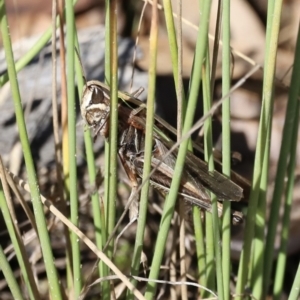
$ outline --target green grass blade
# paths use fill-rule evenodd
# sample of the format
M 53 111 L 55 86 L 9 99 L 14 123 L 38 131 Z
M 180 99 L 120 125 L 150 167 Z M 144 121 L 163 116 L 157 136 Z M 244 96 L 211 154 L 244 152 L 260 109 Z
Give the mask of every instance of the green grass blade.
M 158 276 L 167 237 L 171 221 L 173 214 L 178 191 L 181 179 L 181 176 L 184 166 L 185 157 L 188 145 L 188 140 L 184 140 L 180 146 L 178 156 L 175 167 L 174 173 L 178 175 L 174 177 L 170 188 L 170 193 L 167 198 L 164 207 L 160 228 L 157 239 L 158 243 L 156 245 L 149 277 L 151 279 L 156 279 Z M 193 72 L 191 80 L 191 87 L 186 116 L 183 129 L 183 134 L 187 133 L 192 125 L 195 108 L 198 96 L 201 79 L 201 68 L 206 52 L 207 44 L 208 24 L 211 2 L 206 0 L 200 24 L 201 31 L 199 31 L 196 49 L 195 62 Z M 146 299 L 151 299 L 154 297 L 156 288 L 156 283 L 150 281 L 147 285 L 145 295 Z
M 114 181 L 118 180 L 116 174 L 114 179 L 111 176 L 111 170 L 116 171 L 116 166 L 110 166 L 111 162 L 115 163 L 116 159 L 116 154 L 112 158 L 111 151 L 111 139 L 105 139 L 105 158 L 104 181 L 104 200 L 105 222 L 105 226 L 106 232 L 102 239 L 104 244 L 106 244 L 106 240 L 110 235 L 115 225 L 115 199 L 111 200 L 114 197 L 110 194 L 116 195 L 116 184 Z M 112 70 L 111 67 L 112 56 L 111 52 L 112 42 L 111 43 L 113 33 L 111 31 L 111 19 L 112 15 L 110 1 L 106 0 L 105 3 L 105 81 L 107 85 L 111 87 Z M 103 295 L 103 299 L 110 299 L 110 286 L 108 282 L 104 282 L 102 287 Z M 114 245 L 114 239 L 109 244 L 106 251 L 108 257 L 112 258 L 113 251 Z M 113 104 L 111 102 L 111 111 L 113 110 L 112 105 L 114 105 L 114 109 L 116 109 L 116 102 L 115 93 L 116 85 L 114 85 L 114 91 L 111 90 L 112 94 L 111 97 L 114 97 Z M 110 115 L 110 125 L 113 117 L 116 123 L 116 116 L 114 113 L 114 116 Z M 104 265 L 104 272 L 109 276 L 109 271 Z M 114 189 L 109 185 L 111 184 L 115 185 Z M 113 123 L 113 130 L 115 133 L 115 126 Z M 111 127 L 110 129 L 110 135 L 111 133 Z
M 158 29 L 158 13 L 156 5 L 152 5 L 152 15 L 151 28 L 149 42 L 149 51 L 150 61 L 148 75 L 149 73 L 148 89 L 146 122 L 145 143 L 144 161 L 143 176 L 143 180 L 148 177 L 151 170 L 151 165 L 153 142 L 153 134 L 155 106 L 156 71 L 157 51 Z M 148 206 L 148 201 L 150 182 L 148 179 L 143 186 L 141 192 L 140 205 L 139 210 L 138 223 L 132 264 L 131 271 L 131 275 L 138 275 L 142 249 L 143 245 L 144 234 L 146 223 L 146 218 Z M 128 299 L 132 299 L 133 295 L 132 292 Z M 136 284 L 136 280 L 131 283 Z
M 283 283 L 284 279 L 286 262 L 287 256 L 287 249 L 289 233 L 290 223 L 291 219 L 290 215 L 293 198 L 294 187 L 295 183 L 295 174 L 297 151 L 299 122 L 300 111 L 299 110 L 299 101 L 300 100 L 296 100 L 296 107 L 295 111 L 296 115 L 293 124 L 293 128 L 291 136 L 291 144 L 290 159 L 288 167 L 287 174 L 288 179 L 285 196 L 286 200 L 282 224 L 281 242 L 276 269 L 273 292 L 274 296 L 274 300 L 278 300 L 282 299 Z M 298 99 L 300 95 L 300 90 L 298 93 Z M 294 65 L 294 67 L 299 67 L 299 65 L 297 66 Z
M 76 119 L 75 86 L 75 34 L 76 36 L 75 27 L 75 22 L 73 4 L 71 0 L 67 0 L 66 3 L 66 11 L 67 41 L 66 39 L 67 47 L 67 74 L 68 78 L 67 82 L 68 116 L 68 123 L 69 163 L 69 175 L 70 213 L 70 219 L 74 225 L 78 226 L 79 214 L 79 203 L 77 185 L 77 170 L 76 147 Z M 80 241 L 75 233 L 71 232 L 71 241 L 73 264 L 73 273 L 74 295 L 75 299 L 79 297 L 82 286 L 81 261 L 80 250 Z
M 254 235 L 255 218 L 258 200 L 260 192 L 262 171 L 262 168 L 267 140 L 266 140 L 268 131 L 271 124 L 270 120 L 272 119 L 273 106 L 272 95 L 274 80 L 274 75 L 278 38 L 279 26 L 281 11 L 281 1 L 275 1 L 274 11 L 270 20 L 272 27 L 272 31 L 270 34 L 269 46 L 267 49 L 265 63 L 263 89 L 262 100 L 263 98 L 262 108 L 257 141 L 252 188 L 250 196 L 250 201 L 247 216 L 245 232 L 245 240 L 239 266 L 236 294 L 240 296 L 236 297 L 240 299 L 245 287 L 247 279 L 247 275 L 249 270 L 248 262 L 250 261 L 251 247 Z
M 264 271 L 263 260 L 265 248 L 265 238 L 266 216 L 266 199 L 268 184 L 269 160 L 271 143 L 270 138 L 271 140 L 272 117 L 268 121 L 266 136 L 266 141 L 263 162 L 261 170 L 260 188 L 259 195 L 258 204 L 256 212 L 255 231 L 255 238 L 253 241 L 253 246 L 252 263 L 249 272 L 251 280 L 251 286 L 253 291 L 253 295 L 258 298 L 263 298 L 263 280 L 264 282 L 263 273 Z M 272 16 L 274 8 L 274 1 L 271 1 L 268 6 L 268 18 L 267 22 L 266 43 L 266 55 L 268 55 L 270 47 L 270 38 L 274 29 L 272 22 Z M 264 76 L 266 73 L 264 71 Z M 265 66 L 266 68 L 269 66 Z
M 222 260 L 223 272 L 224 294 L 224 300 L 230 300 L 230 282 L 231 266 L 230 253 L 231 231 L 231 206 L 230 201 L 224 201 L 223 204 L 222 231 Z M 230 0 L 223 0 L 222 24 L 222 39 L 223 43 L 222 52 L 222 96 L 228 95 L 231 84 L 231 64 L 230 41 Z M 230 97 L 222 103 L 222 173 L 230 178 L 231 166 L 231 146 L 230 123 Z
M 251 286 L 253 291 L 253 295 L 257 298 L 263 298 L 263 270 L 264 272 L 263 263 L 265 241 L 266 212 L 266 199 L 268 184 L 269 163 L 270 149 L 271 145 L 270 141 L 271 137 L 272 117 L 268 120 L 266 141 L 264 154 L 262 167 L 261 171 L 260 188 L 257 210 L 256 210 L 255 233 L 255 238 L 253 242 L 253 262 L 250 269 L 249 273 L 251 273 Z M 274 35 L 274 30 L 272 22 L 272 16 L 274 8 L 274 1 L 269 4 L 268 9 L 268 17 L 266 39 L 266 53 L 269 53 L 270 42 L 270 38 L 273 33 Z
M 18 299 L 22 300 L 24 299 L 18 283 L 17 282 L 14 274 L 7 259 L 1 246 L 0 247 L 0 268 L 9 287 L 11 292 L 14 299 Z M 35 298 L 30 298 L 33 299 Z
M 110 30 L 110 4 L 109 6 L 110 1 L 106 0 L 105 3 L 105 60 L 105 83 L 110 87 L 111 70 L 111 66 L 110 64 L 111 60 L 110 41 L 111 37 Z M 109 227 L 108 223 L 113 219 L 108 219 L 109 213 L 109 193 L 110 189 L 109 187 L 110 153 L 110 144 L 108 140 L 109 139 L 105 139 L 105 167 L 104 174 L 105 172 L 104 179 L 104 200 L 105 206 L 106 228 L 107 231 L 106 234 L 107 238 L 109 235 L 109 228 L 112 224 Z M 113 245 L 111 242 L 107 252 L 108 257 L 112 257 L 111 256 Z
M 270 146 L 271 124 L 268 128 L 268 131 L 266 139 L 267 141 L 265 149 L 265 153 L 263 161 L 261 177 L 260 190 L 258 204 L 256 212 L 255 237 L 253 244 L 253 248 L 254 250 L 252 258 L 252 262 L 250 270 L 251 274 L 251 286 L 253 290 L 253 294 L 259 299 L 262 297 L 263 291 L 263 262 L 265 234 L 266 212 L 266 193 L 268 186 L 269 159 Z
M 36 222 L 38 225 L 38 232 L 42 250 L 47 275 L 49 282 L 50 292 L 52 299 L 61 299 L 62 297 L 60 289 L 60 283 L 55 265 L 48 232 L 43 209 L 43 204 L 42 206 L 34 165 L 27 133 L 19 89 L 18 84 L 11 43 L 9 33 L 4 1 L 0 0 L 0 21 L 1 31 L 8 69 L 8 73 L 10 81 L 12 94 L 13 98 L 17 124 L 21 141 L 28 178 Z
M 182 119 L 177 121 L 177 130 L 181 128 L 186 109 L 186 99 L 185 94 L 182 88 L 183 84 L 181 76 L 180 68 L 180 64 L 182 64 L 182 61 L 180 61 L 180 47 L 176 44 L 181 42 L 178 37 L 178 41 L 177 42 L 174 22 L 172 5 L 170 0 L 164 0 L 163 2 L 166 24 L 168 34 L 170 49 L 173 71 L 173 76 L 175 84 L 177 96 L 178 101 L 180 99 L 182 100 L 177 102 L 179 107 L 181 111 L 181 115 L 177 117 Z M 205 270 L 206 268 L 204 253 L 204 239 L 201 239 L 202 233 L 203 233 L 201 217 L 198 208 L 193 208 L 193 216 L 194 224 L 198 224 L 194 227 L 195 229 L 196 243 L 196 249 L 198 258 L 199 270 Z M 206 276 L 204 271 L 200 271 L 199 276 L 199 281 L 202 285 L 206 285 Z M 192 146 L 190 142 L 188 149 L 192 152 Z M 180 138 L 180 136 L 177 137 Z
M 29 260 L 26 254 L 26 250 L 21 237 L 14 225 L 15 224 L 9 211 L 8 205 L 9 201 L 7 198 L 9 195 L 5 196 L 4 190 L 5 184 L 4 178 L 5 174 L 3 172 L 4 170 L 1 159 L 1 179 L 2 183 L 0 183 L 0 206 L 1 210 L 7 230 L 9 234 L 19 264 L 21 269 L 21 274 L 27 288 L 30 299 L 36 299 L 40 296 L 35 282 L 34 277 L 32 270 L 30 266 Z M 7 185 L 6 189 L 9 193 L 9 188 Z M 7 263 L 4 261 L 5 257 L 3 257 L 3 264 Z M 9 270 L 6 271 L 9 272 Z
M 172 5 L 170 0 L 164 0 L 163 2 L 165 17 L 168 34 L 170 49 L 172 64 L 173 70 L 173 74 L 176 90 L 178 96 L 178 92 L 179 86 L 183 86 L 182 79 L 178 78 L 178 72 L 179 67 L 178 60 L 178 48 L 177 44 L 175 28 L 174 24 L 173 13 Z M 183 92 L 182 95 L 182 114 L 184 117 L 186 106 L 185 94 Z
M 202 223 L 201 221 L 199 223 L 195 223 L 194 227 L 195 239 L 195 244 L 197 256 L 198 274 L 198 283 L 202 286 L 206 287 L 207 286 L 206 273 L 206 255 L 204 243 L 205 238 Z M 201 220 L 201 211 L 196 207 L 193 207 L 193 219 Z M 201 297 L 204 298 L 205 291 L 203 288 L 201 291 Z
M 295 145 L 294 144 L 297 140 L 297 135 L 295 138 L 295 125 L 298 129 L 299 121 L 299 99 L 300 91 L 299 87 L 300 69 L 300 29 L 298 29 L 298 33 L 294 59 L 294 64 L 293 68 L 290 88 L 289 90 L 288 101 L 283 132 L 283 136 L 277 169 L 272 202 L 273 203 L 270 214 L 269 228 L 266 246 L 266 250 L 273 254 L 273 249 L 276 233 L 276 225 L 278 221 L 278 212 L 281 200 L 281 196 L 283 191 L 286 173 L 286 168 L 289 156 L 291 161 L 295 158 L 293 153 Z M 266 256 L 265 266 L 269 269 L 265 271 L 265 290 L 267 289 L 272 265 L 272 260 Z M 289 213 L 285 211 L 284 219 L 285 219 L 284 223 L 287 227 L 283 227 L 283 235 L 287 235 L 287 232 L 288 224 L 286 224 Z M 281 250 L 279 256 L 278 265 L 284 258 L 282 257 L 285 244 L 281 245 Z M 276 281 L 277 285 L 273 287 L 277 289 L 275 296 L 279 293 L 278 287 L 279 275 L 277 270 Z M 292 175 L 294 177 L 292 169 L 287 174 L 290 182 Z M 285 201 L 286 201 L 285 205 L 289 206 L 288 202 L 292 200 L 286 196 Z M 287 236 L 284 237 L 284 243 L 286 243 Z M 292 162 L 290 162 L 291 166 Z
M 117 164 L 118 142 L 118 53 L 117 30 L 117 0 L 114 0 L 106 2 L 106 12 L 107 16 L 106 21 L 106 31 L 109 31 L 106 43 L 109 39 L 108 49 L 110 50 L 109 61 L 110 70 L 107 74 L 107 68 L 105 68 L 105 76 L 110 78 L 110 92 L 111 96 L 110 103 L 109 136 L 108 140 L 109 146 L 105 148 L 105 151 L 109 150 L 108 156 L 109 160 L 109 164 L 107 168 L 108 172 L 108 179 L 107 188 L 109 188 L 108 197 L 108 202 L 106 208 L 107 236 L 109 237 L 115 226 L 115 202 L 117 198 L 117 188 L 118 168 Z M 110 289 L 108 282 L 102 287 L 106 292 L 103 296 L 103 299 L 110 299 L 110 295 L 108 292 Z M 114 240 L 112 240 L 109 245 L 107 251 L 108 257 L 113 258 L 113 248 Z M 105 60 L 108 59 L 106 51 L 105 56 Z
M 84 131 L 84 136 L 86 155 L 90 186 L 95 188 L 95 190 L 91 196 L 93 218 L 95 230 L 95 241 L 98 249 L 102 249 L 106 241 L 106 237 L 105 222 L 103 222 L 104 216 L 100 214 L 102 210 L 100 205 L 99 196 L 96 180 L 97 178 L 97 169 L 95 163 L 95 158 L 93 146 L 93 140 L 91 135 L 91 131 L 86 127 Z M 83 76 L 80 62 L 76 59 L 75 65 L 77 77 L 78 89 L 79 99 L 81 98 L 84 84 Z M 107 276 L 108 272 L 107 266 L 101 261 L 98 266 L 99 276 L 103 277 Z M 76 41 L 76 48 L 79 49 L 78 39 Z
M 216 290 L 216 265 L 215 260 L 214 229 L 214 223 L 212 214 L 207 212 L 205 215 L 205 230 L 206 244 L 205 242 L 206 250 L 206 266 L 207 288 L 211 290 Z M 211 104 L 211 93 L 210 89 L 211 85 L 210 78 L 210 70 L 208 62 L 210 61 L 209 54 L 207 50 L 206 63 L 206 67 L 203 67 L 203 109 L 204 115 L 208 111 Z M 212 159 L 211 151 L 212 147 L 212 135 L 211 118 L 208 118 L 204 124 L 204 142 L 205 160 L 208 164 L 209 170 L 213 170 L 214 166 Z M 210 193 L 211 199 L 216 197 Z
M 108 227 L 107 229 L 110 234 L 113 230 L 115 225 L 115 203 L 117 195 L 117 164 L 118 142 L 118 76 L 118 68 L 117 37 L 117 16 L 116 14 L 117 10 L 116 6 L 117 4 L 115 0 L 110 2 L 110 56 L 110 75 L 111 97 L 110 121 L 109 146 L 110 161 L 109 166 L 109 199 L 108 216 L 107 214 L 108 222 Z
M 207 288 L 215 290 L 215 281 L 216 279 L 218 295 L 219 299 L 224 299 L 223 277 L 222 266 L 222 261 L 220 243 L 220 221 L 218 213 L 217 202 L 216 196 L 211 193 L 212 205 L 212 214 L 206 212 L 206 218 L 210 218 L 207 222 L 206 231 L 206 239 L 208 244 L 210 239 L 210 247 L 207 247 L 207 256 L 209 255 L 210 261 L 207 259 L 207 267 L 210 268 L 210 274 L 208 274 L 208 279 Z M 205 159 L 207 162 L 209 171 L 214 172 L 214 161 L 212 149 L 213 149 L 212 132 L 212 118 L 210 117 L 205 121 L 204 126 L 204 141 Z M 212 95 L 211 90 L 210 74 L 209 55 L 207 55 L 206 62 L 206 67 L 202 69 L 204 70 L 203 81 L 203 94 L 204 116 L 210 110 L 212 101 L 211 96 Z
M 101 227 L 107 231 L 102 237 L 102 241 L 103 245 L 106 244 L 107 239 L 111 234 L 115 226 L 115 203 L 117 196 L 117 170 L 118 124 L 118 111 L 117 107 L 118 103 L 118 56 L 117 51 L 118 47 L 117 40 L 117 19 L 116 14 L 117 10 L 115 1 L 105 1 L 105 14 L 106 12 L 105 24 L 105 80 L 110 89 L 110 103 L 109 136 L 105 141 L 105 160 L 104 183 L 104 203 L 105 219 L 104 221 L 102 216 L 102 222 L 105 221 L 105 225 Z M 102 295 L 103 299 L 110 299 L 110 285 L 108 281 L 104 281 L 102 288 Z M 114 239 L 112 239 L 106 248 L 107 254 L 109 258 L 113 257 Z M 109 271 L 106 266 L 103 266 L 103 273 L 109 275 Z

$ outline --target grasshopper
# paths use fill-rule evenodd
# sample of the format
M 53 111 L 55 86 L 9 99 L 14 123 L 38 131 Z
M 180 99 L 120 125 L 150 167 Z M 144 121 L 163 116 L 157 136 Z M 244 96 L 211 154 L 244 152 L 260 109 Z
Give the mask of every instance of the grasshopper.
M 146 113 L 146 105 L 133 95 L 129 95 L 125 93 L 119 92 L 118 95 L 119 99 L 118 108 L 119 121 L 118 126 L 118 155 L 131 183 L 132 189 L 130 199 L 135 197 L 130 208 L 130 219 L 137 216 L 138 210 L 138 195 L 137 190 L 142 177 L 144 161 L 144 148 Z M 226 200 L 238 202 L 244 197 L 243 190 L 239 185 L 246 186 L 247 190 L 249 185 L 246 179 L 233 172 L 231 176 L 235 182 L 232 181 L 217 171 L 210 172 L 206 163 L 192 153 L 188 151 L 179 191 L 179 196 L 189 203 L 198 207 L 203 210 L 210 212 L 212 211 L 212 205 L 210 196 L 208 191 L 214 192 L 218 200 L 218 212 L 221 217 L 223 208 L 222 201 Z M 175 143 L 176 131 L 173 127 L 156 115 L 155 120 L 151 165 L 154 172 L 150 177 L 150 182 L 153 187 L 164 194 L 168 194 L 174 172 L 175 165 L 177 154 L 176 150 L 166 157 L 165 155 Z M 81 114 L 83 119 L 88 126 L 94 129 L 95 133 L 95 138 L 99 134 L 107 139 L 109 132 L 110 102 L 110 92 L 109 87 L 98 81 L 87 81 L 84 87 L 81 104 Z M 242 223 L 243 219 L 243 214 L 238 211 L 232 211 L 232 223 L 237 224 Z M 195 150 L 199 153 L 203 151 L 196 145 Z M 215 162 L 220 170 L 220 161 Z

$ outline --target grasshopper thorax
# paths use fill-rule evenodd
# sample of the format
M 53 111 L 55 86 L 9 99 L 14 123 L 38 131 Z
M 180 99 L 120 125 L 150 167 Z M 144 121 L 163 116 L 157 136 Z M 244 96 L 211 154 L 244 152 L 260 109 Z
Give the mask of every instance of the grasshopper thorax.
M 81 114 L 86 123 L 89 127 L 93 127 L 96 132 L 96 134 L 99 133 L 105 137 L 108 133 L 108 121 L 110 110 L 110 98 L 108 94 L 104 90 L 102 87 L 93 82 L 87 82 L 83 89 L 83 93 L 81 107 Z

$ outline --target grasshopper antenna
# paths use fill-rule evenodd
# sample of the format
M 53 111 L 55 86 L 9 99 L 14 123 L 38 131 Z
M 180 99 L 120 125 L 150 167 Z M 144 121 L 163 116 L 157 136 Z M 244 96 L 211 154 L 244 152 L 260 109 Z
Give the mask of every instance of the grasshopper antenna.
M 75 52 L 77 56 L 78 60 L 80 64 L 82 74 L 83 80 L 86 86 L 87 86 L 87 82 L 86 77 L 82 63 L 79 52 L 79 51 L 75 46 Z

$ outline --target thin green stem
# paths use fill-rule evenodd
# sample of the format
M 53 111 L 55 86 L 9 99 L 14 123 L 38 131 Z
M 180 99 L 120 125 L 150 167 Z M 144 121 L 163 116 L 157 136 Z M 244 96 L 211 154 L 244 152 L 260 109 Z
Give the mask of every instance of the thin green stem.
M 215 238 L 214 224 L 213 217 L 211 212 L 206 212 L 205 216 L 206 256 L 206 264 L 207 288 L 216 291 L 216 281 L 215 244 L 214 246 Z M 206 119 L 204 126 L 204 146 L 205 160 L 208 164 L 208 167 L 211 172 L 214 168 L 214 165 L 212 153 L 212 130 L 211 117 Z M 210 86 L 211 88 L 210 80 L 209 53 L 207 50 L 206 64 L 206 68 L 203 67 L 203 111 L 205 115 L 210 108 L 211 104 L 211 95 Z M 210 193 L 211 200 L 216 197 Z
M 104 204 L 105 212 L 106 230 L 106 234 L 107 238 L 110 234 L 109 229 L 109 223 L 113 221 L 114 222 L 113 218 L 109 217 L 109 196 L 110 190 L 109 183 L 110 161 L 110 144 L 108 139 L 105 139 L 105 159 L 104 182 Z M 111 38 L 110 27 L 110 17 L 111 19 L 110 10 L 110 1 L 108 0 L 105 3 L 105 25 L 106 23 L 105 30 L 105 83 L 110 87 L 111 71 L 111 67 L 110 63 L 111 59 L 110 42 Z M 111 259 L 112 254 L 113 244 L 111 242 L 107 249 L 107 254 Z
M 173 178 L 170 189 L 170 193 L 167 198 L 165 203 L 161 222 L 151 268 L 149 276 L 150 279 L 156 279 L 158 276 L 161 263 L 164 251 L 171 220 L 173 215 L 179 187 L 181 180 L 181 176 L 183 171 L 185 158 L 188 145 L 188 140 L 184 140 L 180 146 L 177 160 L 175 165 L 174 174 L 177 174 Z M 186 115 L 183 130 L 183 135 L 188 132 L 192 125 L 196 105 L 197 101 L 202 74 L 201 73 L 201 69 L 206 52 L 207 46 L 208 23 L 211 3 L 211 1 L 206 1 L 204 7 L 200 25 L 201 30 L 199 31 L 196 48 L 195 62 L 192 76 L 190 93 Z M 145 295 L 146 299 L 153 299 L 156 291 L 156 282 L 148 282 Z
M 4 168 L 0 157 L 1 162 L 0 171 L 1 178 L 0 189 L 0 206 L 4 221 L 17 257 L 23 279 L 27 288 L 30 299 L 36 299 L 40 296 L 35 282 L 33 273 L 30 265 L 29 260 L 26 254 L 26 250 L 20 233 L 15 226 L 16 226 L 8 207 L 9 200 L 7 199 L 11 195 L 5 195 L 4 189 L 9 193 L 9 188 L 7 183 L 5 179 Z M 5 261 L 2 262 L 5 264 Z M 7 185 L 5 188 L 5 184 Z
M 99 195 L 97 187 L 97 169 L 95 163 L 95 159 L 93 145 L 93 140 L 91 135 L 91 131 L 86 128 L 85 127 L 84 134 L 85 147 L 86 151 L 87 165 L 88 169 L 90 186 L 94 188 L 95 190 L 91 196 L 92 204 L 92 209 L 95 231 L 95 239 L 98 249 L 103 249 L 103 244 L 106 240 L 105 236 L 106 232 L 102 225 L 106 225 L 102 221 L 103 216 L 101 214 L 101 208 L 99 199 Z M 83 76 L 80 62 L 77 59 L 75 62 L 75 66 L 77 77 L 78 89 L 79 99 L 81 98 L 84 84 Z M 101 261 L 98 269 L 100 277 L 104 277 L 107 272 L 107 266 Z M 76 41 L 76 48 L 79 49 L 78 39 Z M 106 267 L 106 273 L 104 270 Z
M 273 257 L 274 248 L 273 247 L 276 235 L 276 231 L 278 220 L 278 213 L 280 206 L 282 193 L 284 188 L 287 162 L 289 157 L 293 160 L 292 150 L 292 146 L 295 140 L 294 135 L 290 134 L 294 131 L 292 126 L 298 126 L 299 122 L 299 100 L 300 90 L 299 86 L 300 70 L 300 27 L 299 25 L 295 52 L 293 69 L 291 81 L 291 85 L 289 90 L 288 101 L 286 112 L 285 121 L 282 137 L 282 141 L 276 176 L 271 209 L 266 246 L 266 251 L 269 251 L 271 257 Z M 269 284 L 272 267 L 272 259 L 266 256 L 265 259 L 265 271 L 264 276 L 265 282 L 264 287 L 264 291 L 266 291 Z M 286 206 L 290 199 L 286 196 Z M 282 229 L 286 231 L 286 228 Z
M 219 299 L 224 299 L 223 277 L 222 266 L 221 252 L 220 243 L 220 227 L 218 209 L 217 204 L 217 200 L 216 196 L 211 193 L 212 209 L 212 213 L 210 216 L 207 212 L 205 216 L 210 218 L 212 226 L 210 228 L 206 228 L 206 236 L 207 240 L 210 237 L 212 245 L 211 246 L 210 256 L 212 257 L 211 264 L 212 262 L 211 274 L 209 274 L 208 279 L 212 279 L 210 283 L 209 281 L 207 287 L 211 289 L 215 289 L 215 277 L 217 280 L 217 287 L 218 295 Z M 205 159 L 208 164 L 208 168 L 210 172 L 214 172 L 214 161 L 212 149 L 213 149 L 212 132 L 212 118 L 210 117 L 205 121 L 204 126 L 204 130 L 205 144 L 204 142 L 205 150 Z M 211 96 L 211 92 L 209 56 L 207 53 L 206 66 L 204 69 L 203 67 L 204 72 L 203 79 L 203 99 L 204 115 L 210 110 L 212 101 Z
M 150 61 L 148 74 L 149 74 L 148 89 L 146 122 L 145 145 L 143 175 L 143 179 L 147 178 L 151 170 L 151 165 L 153 141 L 154 111 L 155 98 L 156 76 L 157 45 L 158 33 L 158 17 L 157 6 L 154 0 L 152 7 L 152 16 L 150 36 L 149 40 L 150 46 L 149 51 Z M 131 275 L 138 275 L 143 243 L 147 212 L 150 181 L 147 179 L 141 191 L 141 198 L 139 210 L 138 224 L 135 243 L 134 252 L 131 270 Z M 133 295 L 131 292 L 129 299 L 133 299 Z M 131 283 L 136 284 L 136 279 Z
M 251 247 L 254 235 L 255 218 L 256 214 L 257 204 L 260 192 L 262 168 L 265 151 L 268 128 L 271 124 L 270 120 L 272 116 L 273 106 L 272 95 L 274 80 L 275 65 L 277 49 L 279 27 L 282 1 L 278 0 L 275 5 L 271 20 L 273 29 L 270 35 L 269 47 L 267 50 L 265 64 L 265 72 L 263 88 L 263 94 L 262 96 L 263 100 L 261 116 L 257 141 L 256 153 L 254 166 L 253 183 L 250 196 L 251 202 L 250 200 L 247 216 L 245 232 L 245 241 L 241 255 L 239 267 L 237 286 L 236 294 L 239 295 L 236 299 L 241 299 L 241 295 L 243 294 L 247 279 L 249 268 L 248 262 L 250 261 Z
M 79 205 L 77 185 L 77 170 L 76 147 L 76 114 L 75 91 L 75 48 L 75 22 L 73 4 L 71 0 L 67 0 L 66 3 L 66 9 L 67 51 L 67 74 L 68 78 L 67 83 L 68 117 L 68 123 L 69 163 L 69 175 L 70 211 L 70 216 L 71 222 L 78 227 L 79 211 Z M 74 295 L 75 299 L 79 297 L 82 286 L 81 264 L 80 245 L 80 241 L 75 233 L 71 231 L 71 241 L 73 264 L 73 273 Z
M 178 97 L 178 92 L 180 88 L 183 84 L 182 79 L 178 77 L 178 71 L 179 67 L 178 58 L 178 48 L 177 44 L 175 27 L 174 23 L 173 14 L 172 4 L 170 0 L 164 0 L 163 2 L 165 17 L 168 34 L 170 49 L 172 63 L 174 79 L 177 95 Z M 186 105 L 185 95 L 183 91 L 182 94 L 182 116 L 184 116 L 185 115 Z
M 107 229 L 109 234 L 113 231 L 115 224 L 115 203 L 117 196 L 117 163 L 118 141 L 118 74 L 117 31 L 117 4 L 116 0 L 112 0 L 114 1 L 110 1 L 110 51 L 111 55 L 110 68 L 111 102 L 109 126 L 110 127 L 109 138 L 109 152 L 110 156 L 109 171 L 109 191 L 108 216 L 107 214 L 108 221 L 108 225 Z M 108 253 L 110 252 L 110 248 L 108 248 Z
M 230 276 L 231 272 L 230 253 L 231 231 L 231 206 L 230 201 L 224 201 L 223 204 L 222 231 L 222 261 L 223 271 L 224 293 L 224 300 L 230 300 Z M 230 70 L 231 64 L 230 41 L 230 10 L 231 0 L 224 0 L 223 3 L 222 21 L 223 25 L 222 38 L 223 45 L 222 50 L 222 95 L 224 96 L 228 94 L 231 86 L 231 77 Z M 231 145 L 230 122 L 230 97 L 222 103 L 222 173 L 230 178 L 231 166 Z
M 24 299 L 19 285 L 14 274 L 8 261 L 6 257 L 2 247 L 0 245 L 0 267 L 6 281 L 9 287 L 11 292 L 14 299 L 22 300 Z M 33 299 L 35 298 L 30 298 Z
M 8 70 L 8 74 L 10 82 L 16 117 L 18 129 L 23 151 L 26 168 L 28 176 L 28 181 L 31 193 L 31 198 L 36 221 L 38 225 L 38 232 L 47 275 L 49 282 L 49 288 L 52 299 L 61 299 L 62 297 L 60 287 L 60 283 L 55 265 L 49 236 L 43 208 L 41 201 L 38 185 L 33 159 L 31 153 L 30 144 L 28 138 L 19 89 L 13 55 L 6 14 L 4 0 L 0 0 L 0 24 Z
M 281 239 L 281 243 L 279 251 L 276 269 L 273 292 L 274 300 L 278 300 L 282 299 L 283 283 L 285 274 L 285 270 L 287 257 L 287 248 L 288 242 L 291 217 L 290 214 L 292 205 L 293 197 L 295 182 L 295 172 L 297 152 L 299 122 L 300 111 L 299 110 L 299 101 L 296 101 L 296 115 L 295 120 L 293 123 L 293 127 L 291 141 L 290 159 L 287 172 L 287 176 L 288 180 L 286 189 L 286 193 L 285 197 L 286 199 L 282 224 Z M 300 89 L 298 94 L 300 97 Z

